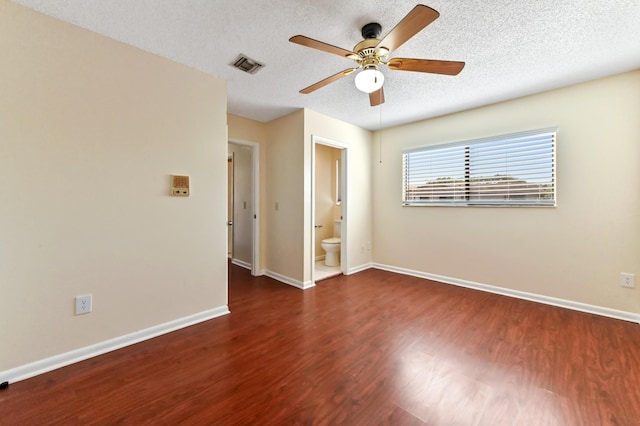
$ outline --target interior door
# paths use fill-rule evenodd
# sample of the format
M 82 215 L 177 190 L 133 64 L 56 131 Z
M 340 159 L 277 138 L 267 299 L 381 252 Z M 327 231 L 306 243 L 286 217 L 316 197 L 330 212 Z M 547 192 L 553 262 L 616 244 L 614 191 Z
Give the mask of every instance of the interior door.
M 233 258 L 233 236 L 234 198 L 234 172 L 233 153 L 231 153 L 228 158 L 228 201 L 227 205 L 228 207 L 227 218 L 228 240 L 228 258 L 231 259 Z

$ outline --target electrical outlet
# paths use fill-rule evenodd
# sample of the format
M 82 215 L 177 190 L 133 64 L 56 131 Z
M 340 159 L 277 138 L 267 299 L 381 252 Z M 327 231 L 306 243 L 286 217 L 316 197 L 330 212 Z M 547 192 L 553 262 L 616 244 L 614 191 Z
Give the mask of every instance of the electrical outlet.
M 90 294 L 88 295 L 76 296 L 75 301 L 75 314 L 78 315 L 87 314 L 92 312 L 92 295 Z
M 621 273 L 620 276 L 620 286 L 630 288 L 635 288 L 635 274 L 625 273 Z

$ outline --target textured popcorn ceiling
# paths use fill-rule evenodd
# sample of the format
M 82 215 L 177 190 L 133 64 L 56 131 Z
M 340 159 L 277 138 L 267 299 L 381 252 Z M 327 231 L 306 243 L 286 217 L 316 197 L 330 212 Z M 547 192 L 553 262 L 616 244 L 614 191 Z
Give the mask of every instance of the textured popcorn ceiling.
M 368 22 L 380 22 L 383 36 L 415 5 L 415 1 L 348 0 L 24 0 L 14 2 L 222 78 L 228 82 L 228 109 L 231 113 L 261 121 L 268 121 L 303 107 L 370 129 L 377 129 L 454 112 L 640 68 L 640 0 L 435 0 L 424 3 L 440 12 L 439 18 L 390 56 L 466 61 L 466 68 L 456 77 L 389 70 L 384 66 L 386 103 L 380 107 L 370 108 L 367 95 L 358 91 L 353 84 L 354 74 L 308 95 L 298 94 L 299 90 L 328 76 L 353 66 L 350 60 L 289 43 L 290 36 L 300 34 L 351 50 L 360 39 L 360 28 Z M 229 66 L 241 52 L 267 66 L 254 75 L 246 74 Z

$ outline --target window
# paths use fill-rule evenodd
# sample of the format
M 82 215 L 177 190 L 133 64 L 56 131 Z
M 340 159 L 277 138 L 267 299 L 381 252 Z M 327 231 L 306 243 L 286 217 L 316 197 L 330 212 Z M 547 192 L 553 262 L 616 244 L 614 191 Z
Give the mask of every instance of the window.
M 462 142 L 427 147 L 403 152 L 403 190 L 402 195 L 403 205 L 410 206 L 556 206 L 555 194 L 556 184 L 555 143 L 557 128 L 549 128 L 514 134 L 498 136 Z

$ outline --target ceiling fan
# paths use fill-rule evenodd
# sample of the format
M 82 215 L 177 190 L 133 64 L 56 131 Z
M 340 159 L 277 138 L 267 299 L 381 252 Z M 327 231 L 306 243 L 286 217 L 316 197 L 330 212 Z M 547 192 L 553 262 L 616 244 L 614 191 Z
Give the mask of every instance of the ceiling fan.
M 390 53 L 399 47 L 440 16 L 436 10 L 418 3 L 384 38 L 379 39 L 381 32 L 381 25 L 377 23 L 369 23 L 362 28 L 361 33 L 364 39 L 355 46 L 351 51 L 300 35 L 292 36 L 289 41 L 294 43 L 351 59 L 356 62 L 357 66 L 344 70 L 302 89 L 300 93 L 309 94 L 356 71 L 362 69 L 355 77 L 355 84 L 358 89 L 369 94 L 371 107 L 384 103 L 384 94 L 383 90 L 384 74 L 378 69 L 380 65 L 384 65 L 393 70 L 409 71 L 450 75 L 457 75 L 464 68 L 465 62 L 405 58 L 386 58 Z

